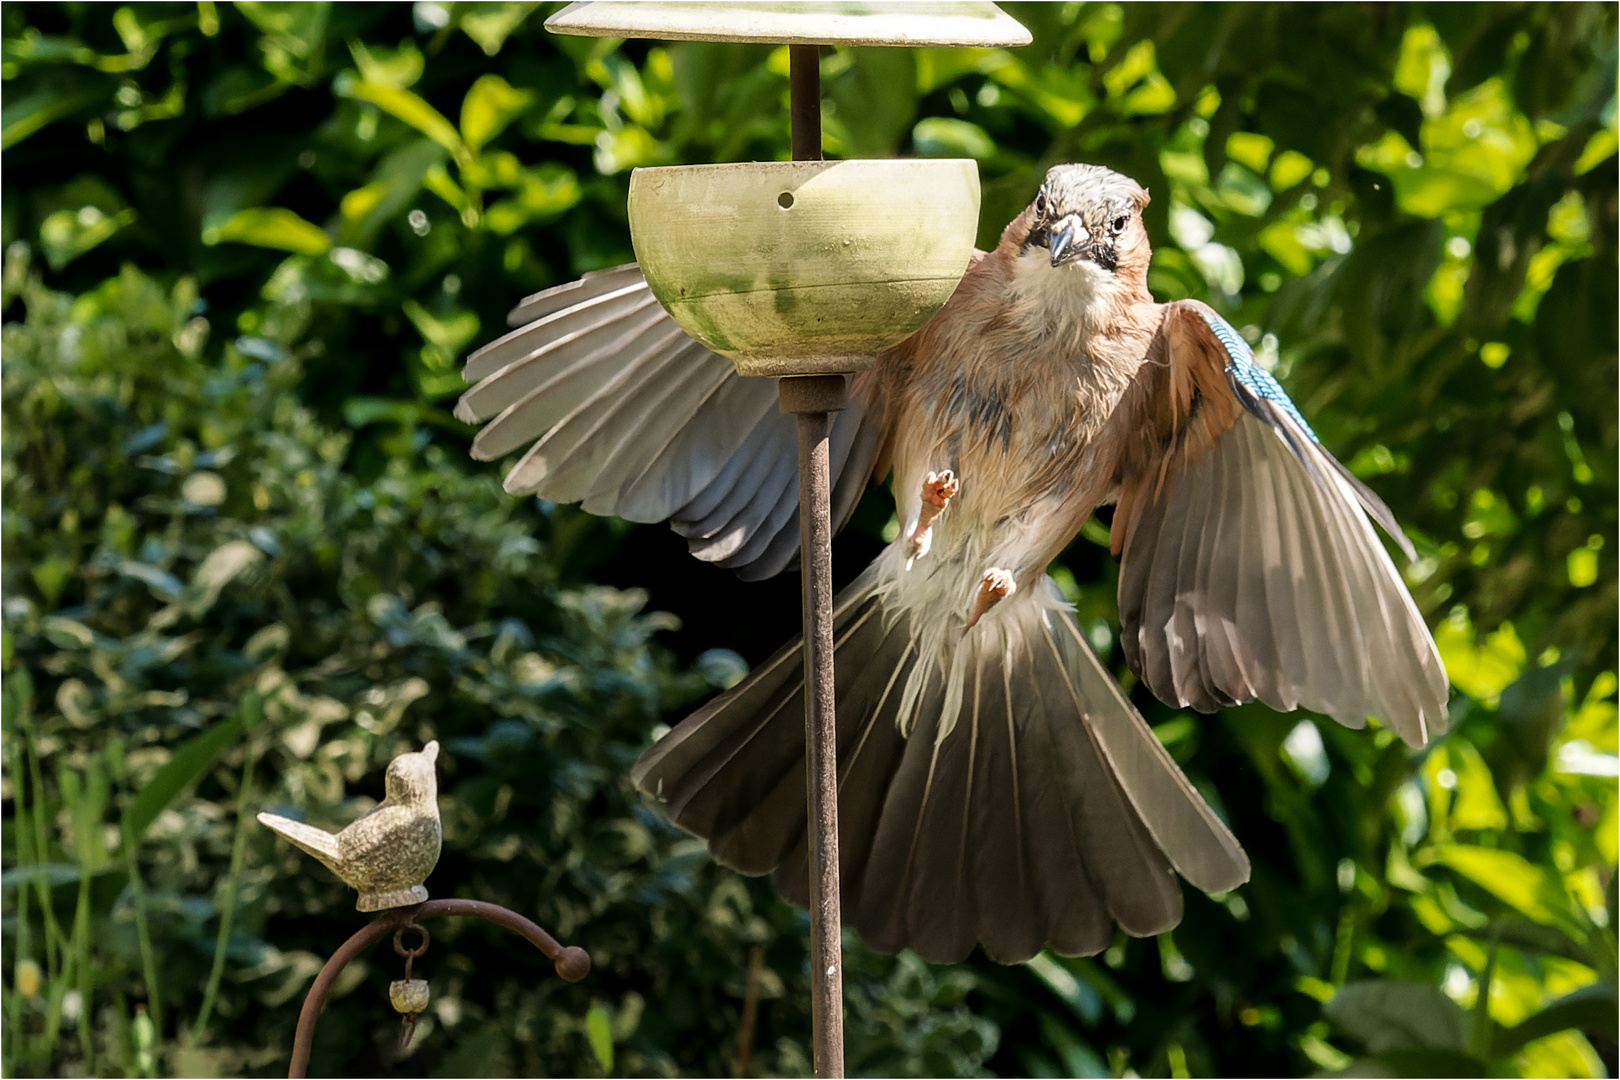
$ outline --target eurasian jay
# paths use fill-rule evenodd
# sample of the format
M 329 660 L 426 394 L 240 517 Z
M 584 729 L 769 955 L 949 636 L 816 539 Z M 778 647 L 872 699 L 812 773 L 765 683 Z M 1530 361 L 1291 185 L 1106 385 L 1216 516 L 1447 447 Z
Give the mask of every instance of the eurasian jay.
M 1099 166 L 1053 167 L 1033 203 L 1007 226 L 994 252 L 975 252 L 957 292 L 927 325 L 849 381 L 849 404 L 831 423 L 832 512 L 842 525 L 867 483 L 892 475 L 901 533 L 835 603 L 841 893 L 844 917 L 874 949 L 957 962 L 978 943 L 998 962 L 1024 961 L 1045 947 L 1070 956 L 1106 949 L 1115 929 L 1146 936 L 1175 926 L 1183 909 L 1176 873 L 1207 892 L 1229 891 L 1249 878 L 1247 855 L 1180 770 L 1089 645 L 1046 569 L 1100 504 L 1115 503 L 1110 546 L 1120 561 L 1119 606 L 1125 660 L 1162 702 L 1203 711 L 1258 699 L 1278 710 L 1309 709 L 1356 728 L 1373 716 L 1415 747 L 1446 728 L 1448 685 L 1434 642 L 1368 516 L 1412 555 L 1387 506 L 1333 458 L 1238 333 L 1212 309 L 1193 300 L 1156 304 L 1146 285 L 1151 250 L 1141 215 L 1149 194 L 1130 179 Z M 470 357 L 458 417 L 487 423 L 472 447 L 476 459 L 496 459 L 534 441 L 505 480 L 507 489 L 641 522 L 669 521 L 697 557 L 757 580 L 786 569 L 799 547 L 795 418 L 781 414 L 772 381 L 746 378 L 675 326 L 632 264 L 529 297 L 510 316 L 517 329 Z M 772 874 L 779 894 L 803 906 L 809 900 L 801 647 L 794 641 L 661 739 L 634 766 L 633 781 L 724 864 L 749 875 Z

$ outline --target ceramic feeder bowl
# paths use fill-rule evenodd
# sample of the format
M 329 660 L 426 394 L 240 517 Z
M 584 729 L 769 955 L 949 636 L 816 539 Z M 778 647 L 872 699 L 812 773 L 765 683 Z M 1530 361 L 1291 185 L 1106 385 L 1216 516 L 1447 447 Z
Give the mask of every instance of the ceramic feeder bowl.
M 688 335 L 732 360 L 742 375 L 779 376 L 845 373 L 869 367 L 875 355 L 919 330 L 950 297 L 967 268 L 977 231 L 980 190 L 976 162 L 965 159 L 770 162 L 645 168 L 633 172 L 629 194 L 629 221 L 637 259 L 653 293 Z

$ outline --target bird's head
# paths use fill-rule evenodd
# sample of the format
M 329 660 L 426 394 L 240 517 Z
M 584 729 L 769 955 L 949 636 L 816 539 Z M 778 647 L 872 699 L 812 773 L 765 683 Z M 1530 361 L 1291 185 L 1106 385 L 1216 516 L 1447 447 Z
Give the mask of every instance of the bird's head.
M 1019 220 L 1027 228 L 1018 254 L 1025 259 L 1041 248 L 1053 269 L 1089 265 L 1109 275 L 1144 277 L 1151 254 L 1140 213 L 1149 201 L 1148 192 L 1131 179 L 1101 166 L 1070 164 L 1051 168 L 1033 204 Z
M 390 762 L 385 775 L 386 796 L 395 803 L 414 804 L 436 800 L 437 788 L 435 764 L 439 748 L 437 740 L 428 742 L 422 751 L 399 755 Z

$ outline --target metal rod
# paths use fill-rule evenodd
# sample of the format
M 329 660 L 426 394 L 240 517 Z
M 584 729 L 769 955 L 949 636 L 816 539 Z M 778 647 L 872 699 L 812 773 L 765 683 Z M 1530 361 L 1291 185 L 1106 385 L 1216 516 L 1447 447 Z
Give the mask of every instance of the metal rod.
M 577 982 L 590 972 L 590 959 L 585 950 L 576 946 L 564 947 L 532 921 L 500 905 L 470 899 L 442 899 L 384 912 L 353 935 L 329 959 L 318 974 L 303 1004 L 296 1031 L 294 1047 L 288 1075 L 295 1080 L 306 1076 L 317 1022 L 331 987 L 345 967 L 370 947 L 404 925 L 423 919 L 452 916 L 469 916 L 485 919 L 524 937 L 552 961 L 557 974 L 566 981 Z
M 782 410 L 798 416 L 799 477 L 806 733 L 807 799 L 810 897 L 813 1072 L 819 1079 L 844 1077 L 841 918 L 837 808 L 837 766 L 832 611 L 829 414 L 843 408 L 846 390 L 843 376 L 785 377 L 778 382 Z M 819 45 L 791 45 L 790 50 L 790 102 L 793 160 L 822 160 Z
M 844 1073 L 835 696 L 832 615 L 831 534 L 829 448 L 830 412 L 843 408 L 846 390 L 843 375 L 783 378 L 778 382 L 782 410 L 798 415 L 804 674 L 806 691 L 807 795 L 810 897 L 813 1064 L 815 1077 L 843 1077 Z
M 823 156 L 820 105 L 820 47 L 813 45 L 790 45 L 790 92 L 791 144 L 793 160 L 821 160 Z

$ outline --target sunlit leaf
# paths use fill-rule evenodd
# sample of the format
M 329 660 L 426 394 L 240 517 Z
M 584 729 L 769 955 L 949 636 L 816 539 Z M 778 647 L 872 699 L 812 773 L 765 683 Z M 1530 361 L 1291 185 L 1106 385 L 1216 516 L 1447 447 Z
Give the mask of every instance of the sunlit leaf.
M 527 2 L 481 2 L 466 4 L 458 15 L 457 24 L 487 55 L 494 56 L 500 51 L 506 40 L 540 4 Z
M 1316 167 L 1309 157 L 1292 150 L 1286 150 L 1276 156 L 1271 166 L 1269 178 L 1274 189 L 1280 191 L 1288 190 L 1309 177 Z
M 351 40 L 348 46 L 364 80 L 372 84 L 405 90 L 420 80 L 424 67 L 424 58 L 414 42 L 406 41 L 396 50 L 368 46 L 358 40 Z
M 1225 149 L 1228 157 L 1242 164 L 1255 173 L 1265 175 L 1275 144 L 1270 137 L 1256 133 L 1239 131 L 1228 136 Z
M 441 317 L 433 315 L 418 303 L 409 300 L 404 303 L 402 310 L 426 340 L 453 354 L 462 349 L 479 331 L 479 319 L 473 311 L 457 310 Z
M 476 81 L 463 99 L 460 122 L 461 134 L 467 146 L 476 154 L 491 139 L 523 113 L 534 100 L 531 92 L 513 88 L 497 74 L 485 74 Z
M 327 0 L 312 2 L 252 2 L 241 0 L 233 6 L 262 32 L 257 42 L 265 69 L 278 78 L 288 82 L 306 83 L 321 69 L 325 43 L 325 36 L 331 5 Z
M 1506 828 L 1508 824 L 1507 812 L 1498 796 L 1491 772 L 1473 745 L 1464 739 L 1454 739 L 1449 742 L 1450 762 L 1455 778 L 1455 798 L 1450 811 L 1450 822 L 1453 829 L 1489 830 Z
M 931 157 L 967 157 L 986 161 L 998 152 L 994 142 L 982 128 L 967 121 L 944 117 L 930 117 L 916 123 L 911 137 L 918 154 Z
M 1395 88 L 1420 102 L 1426 115 L 1437 115 L 1446 108 L 1444 88 L 1451 71 L 1450 59 L 1442 42 L 1432 26 L 1417 24 L 1407 28 L 1403 36 L 1392 80 Z
M 79 256 L 99 245 L 135 220 L 136 212 L 132 209 L 125 209 L 110 215 L 95 206 L 85 206 L 75 211 L 63 210 L 52 213 L 40 225 L 40 244 L 52 269 L 60 269 Z
M 614 1063 L 614 1044 L 610 1015 L 600 1003 L 593 1002 L 587 1012 L 585 1020 L 586 1034 L 592 1052 L 603 1071 L 611 1071 Z
M 1261 217 L 1269 208 L 1272 201 L 1272 191 L 1256 173 L 1234 161 L 1227 164 L 1216 179 L 1215 188 L 1217 193 L 1228 208 L 1244 216 Z
M 1532 1042 L 1518 1054 L 1515 1062 L 1525 1077 L 1581 1077 L 1598 1078 L 1607 1076 L 1607 1070 L 1602 1060 L 1580 1031 L 1565 1031 Z M 1606 1022 L 1589 1018 L 1585 1021 L 1592 1029 L 1603 1030 Z M 1610 1002 L 1607 1025 L 1612 1026 L 1615 1006 Z
M 1569 920 L 1569 904 L 1562 887 L 1552 875 L 1513 852 L 1470 845 L 1444 844 L 1434 848 L 1433 856 L 1436 861 L 1452 869 L 1489 892 L 1528 918 L 1545 925 L 1566 925 Z
M 408 90 L 356 80 L 348 89 L 353 97 L 373 104 L 411 126 L 462 160 L 470 156 L 469 149 L 454 126 L 425 100 Z
M 572 209 L 580 200 L 582 192 L 577 176 L 574 171 L 558 163 L 548 162 L 538 167 L 521 170 L 516 196 L 491 205 L 486 214 L 486 222 L 491 231 L 506 236 L 527 224 L 549 221 Z
M 1612 128 L 1605 128 L 1593 132 L 1573 168 L 1577 175 L 1583 175 L 1611 157 L 1620 149 L 1620 135 Z
M 75 114 L 101 100 L 103 95 L 96 91 L 83 91 L 65 94 L 58 91 L 45 91 L 6 101 L 0 111 L 0 150 L 7 150 L 53 122 Z
M 1434 636 L 1451 683 L 1456 687 L 1482 703 L 1494 707 L 1502 690 L 1517 678 L 1526 663 L 1526 652 L 1511 623 L 1505 623 L 1482 642 L 1476 642 L 1474 632 L 1464 612 L 1436 626 Z
M 331 247 L 331 240 L 324 231 L 291 211 L 280 207 L 261 207 L 238 211 L 219 224 L 204 229 L 202 237 L 204 243 L 210 245 L 233 242 L 309 255 L 322 255 Z

